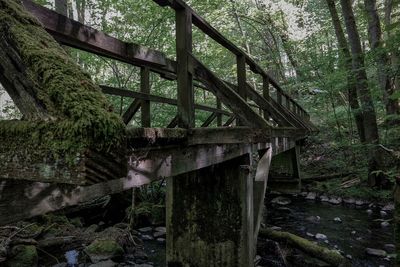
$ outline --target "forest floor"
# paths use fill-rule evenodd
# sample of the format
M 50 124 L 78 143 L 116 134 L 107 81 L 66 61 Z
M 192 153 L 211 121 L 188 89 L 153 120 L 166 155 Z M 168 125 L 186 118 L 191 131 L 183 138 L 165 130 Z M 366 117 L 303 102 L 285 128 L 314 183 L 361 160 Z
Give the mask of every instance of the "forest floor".
M 388 179 L 383 187 L 377 188 L 370 187 L 368 183 L 367 162 L 365 151 L 360 145 L 348 144 L 337 141 L 337 138 L 332 138 L 326 135 L 320 134 L 309 138 L 302 150 L 301 155 L 302 190 L 307 192 L 311 192 L 344 198 L 348 198 L 361 199 L 372 202 L 390 202 L 392 199 L 394 183 L 393 170 L 386 171 Z M 391 164 L 389 158 L 388 162 Z

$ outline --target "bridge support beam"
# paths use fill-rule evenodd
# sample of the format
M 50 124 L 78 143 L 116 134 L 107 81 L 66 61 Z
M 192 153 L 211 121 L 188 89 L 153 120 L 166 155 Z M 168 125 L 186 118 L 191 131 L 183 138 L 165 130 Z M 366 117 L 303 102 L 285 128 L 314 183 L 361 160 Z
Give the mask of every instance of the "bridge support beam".
M 248 267 L 253 266 L 254 251 L 253 192 L 253 175 L 251 175 L 249 165 L 251 155 L 247 155 L 219 164 L 173 178 L 169 178 L 167 182 L 167 267 Z
M 269 179 L 268 186 L 271 190 L 280 192 L 285 193 L 295 193 L 300 191 L 301 182 L 300 167 L 299 161 L 300 147 L 297 143 L 294 147 L 273 157 L 272 156 L 270 177 Z

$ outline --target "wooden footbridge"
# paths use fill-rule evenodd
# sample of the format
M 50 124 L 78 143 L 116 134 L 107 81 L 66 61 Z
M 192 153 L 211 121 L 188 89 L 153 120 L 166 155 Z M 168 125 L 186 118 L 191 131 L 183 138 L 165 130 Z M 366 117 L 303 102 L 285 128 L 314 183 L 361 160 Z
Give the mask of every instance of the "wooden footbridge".
M 103 93 L 132 99 L 131 104 L 120 119 L 127 125 L 137 112 L 141 111 L 141 128 L 126 127 L 118 144 L 99 149 L 92 143 L 80 145 L 71 163 L 64 154 L 53 155 L 51 146 L 46 150 L 39 149 L 51 132 L 37 128 L 38 121 L 31 121 L 32 114 L 41 114 L 43 106 L 31 104 L 38 101 L 30 90 L 29 77 L 25 71 L 23 58 L 4 33 L 0 39 L 0 81 L 23 114 L 26 121 L 0 121 L 0 225 L 87 202 L 106 195 L 120 192 L 161 179 L 167 179 L 167 266 L 220 266 L 233 267 L 253 266 L 254 248 L 261 220 L 268 176 L 270 172 L 269 184 L 285 184 L 286 189 L 297 189 L 300 182 L 298 161 L 299 145 L 315 129 L 307 112 L 279 86 L 274 79 L 243 51 L 226 38 L 181 0 L 153 0 L 162 7 L 174 9 L 176 16 L 176 61 L 167 58 L 163 53 L 134 44 L 124 42 L 31 2 L 22 0 L 24 8 L 40 21 L 47 32 L 60 44 L 130 64 L 141 69 L 140 91 L 100 86 Z M 221 79 L 192 54 L 192 29 L 193 25 L 235 55 L 237 59 L 237 85 Z M 177 114 L 165 128 L 152 128 L 150 102 L 177 106 Z M 151 94 L 150 72 L 159 74 L 163 78 L 177 82 L 177 100 Z M 217 105 L 213 107 L 194 103 L 194 90 L 206 90 L 215 95 Z M 247 74 L 249 70 L 263 78 L 262 92 L 248 84 Z M 195 128 L 196 110 L 209 111 L 209 116 L 200 127 Z M 68 115 L 59 116 L 63 119 L 53 121 L 47 117 L 40 120 L 41 125 L 62 123 Z M 38 137 L 41 141 L 33 145 L 27 141 Z M 0 0 L 0 9 L 5 7 L 8 0 Z M 98 104 L 84 98 L 85 103 Z M 46 48 L 52 42 L 46 39 Z

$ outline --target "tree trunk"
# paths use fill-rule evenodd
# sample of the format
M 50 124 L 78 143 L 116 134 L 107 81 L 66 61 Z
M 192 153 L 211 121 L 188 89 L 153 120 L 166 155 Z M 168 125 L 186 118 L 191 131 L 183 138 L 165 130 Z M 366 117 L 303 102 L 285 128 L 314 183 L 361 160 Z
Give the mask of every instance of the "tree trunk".
M 385 13 L 385 17 L 384 22 L 386 30 L 386 38 L 388 39 L 392 37 L 391 31 L 388 30 L 392 23 L 392 14 L 394 7 L 399 5 L 400 1 L 398 0 L 392 1 L 394 0 L 385 0 L 385 6 L 384 4 Z M 388 95 L 390 96 L 397 91 L 400 90 L 400 80 L 399 75 L 394 74 L 394 75 L 390 74 L 388 78 L 389 78 L 389 88 Z M 389 97 L 387 105 L 388 114 L 400 114 L 399 99 L 394 99 Z M 396 51 L 391 51 L 388 60 L 392 70 L 395 72 L 398 67 L 399 61 L 398 59 L 400 54 Z M 399 120 L 394 120 L 397 121 Z
M 374 171 L 380 170 L 382 163 L 380 152 L 377 145 L 379 142 L 379 134 L 377 124 L 376 114 L 373 100 L 368 85 L 368 81 L 364 61 L 364 54 L 362 50 L 360 38 L 357 27 L 352 7 L 351 0 L 341 0 L 342 11 L 349 39 L 351 49 L 352 57 L 353 74 L 356 80 L 356 85 L 359 95 L 362 110 L 364 117 L 365 140 L 368 145 L 370 158 L 369 159 L 369 180 L 371 186 L 380 185 L 381 177 L 376 175 L 373 175 Z
M 335 31 L 341 54 L 342 61 L 347 73 L 347 89 L 349 104 L 353 114 L 355 121 L 359 137 L 361 143 L 365 143 L 365 139 L 364 120 L 362 112 L 359 105 L 358 96 L 355 80 L 353 76 L 352 65 L 352 60 L 348 45 L 340 21 L 335 4 L 334 0 L 326 0 L 328 5 L 329 10 L 331 15 L 333 24 Z
M 388 73 L 388 54 L 384 51 L 382 43 L 382 32 L 380 20 L 377 10 L 376 4 L 376 0 L 364 0 L 364 3 L 368 21 L 368 32 L 370 45 L 372 50 L 374 54 L 374 59 L 376 63 L 377 69 L 377 73 L 378 83 L 383 93 L 383 100 L 385 104 L 386 110 L 386 115 L 392 115 L 396 113 L 396 110 L 394 110 L 394 104 L 392 99 L 390 99 L 391 94 L 393 93 L 387 73 Z

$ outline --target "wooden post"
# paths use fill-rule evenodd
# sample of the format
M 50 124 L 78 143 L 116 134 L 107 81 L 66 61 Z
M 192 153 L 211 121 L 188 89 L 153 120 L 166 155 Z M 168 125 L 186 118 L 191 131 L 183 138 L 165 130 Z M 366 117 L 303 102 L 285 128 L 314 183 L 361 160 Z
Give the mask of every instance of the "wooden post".
M 254 266 L 254 230 L 253 197 L 253 186 L 254 176 L 250 173 L 249 162 L 249 154 L 231 160 L 172 178 L 167 178 L 166 201 L 167 216 L 166 221 L 167 235 L 166 254 L 167 262 L 166 266 L 173 267 L 193 266 L 248 267 Z
M 246 87 L 247 87 L 246 74 L 246 58 L 244 54 L 242 54 L 237 56 L 237 77 L 238 89 L 238 93 L 246 102 L 247 98 Z M 237 125 L 239 126 L 243 126 L 245 124 L 238 119 L 237 121 Z
M 177 74 L 178 96 L 178 115 L 179 119 L 178 123 L 178 127 L 185 128 L 194 128 L 195 126 L 194 92 L 193 85 L 193 75 L 189 70 L 189 55 L 192 51 L 192 12 L 187 8 L 176 10 L 176 42 L 177 64 Z
M 150 106 L 150 101 L 146 100 L 142 100 L 141 109 L 141 119 L 142 127 L 151 127 Z M 141 93 L 150 94 L 150 72 L 148 67 L 141 67 Z
M 289 96 L 285 95 L 286 102 L 286 106 L 289 111 L 291 110 L 291 100 Z
M 270 98 L 269 85 L 269 78 L 267 76 L 263 76 L 263 96 L 268 102 Z M 268 110 L 264 110 L 264 119 L 269 120 L 270 112 Z
M 278 104 L 282 105 L 282 93 L 278 88 L 276 92 L 277 94 L 277 100 Z
M 223 114 L 219 113 L 217 115 L 217 126 L 220 127 L 222 126 L 222 115 Z M 218 98 L 217 100 L 217 109 L 221 109 L 222 107 L 221 102 Z

